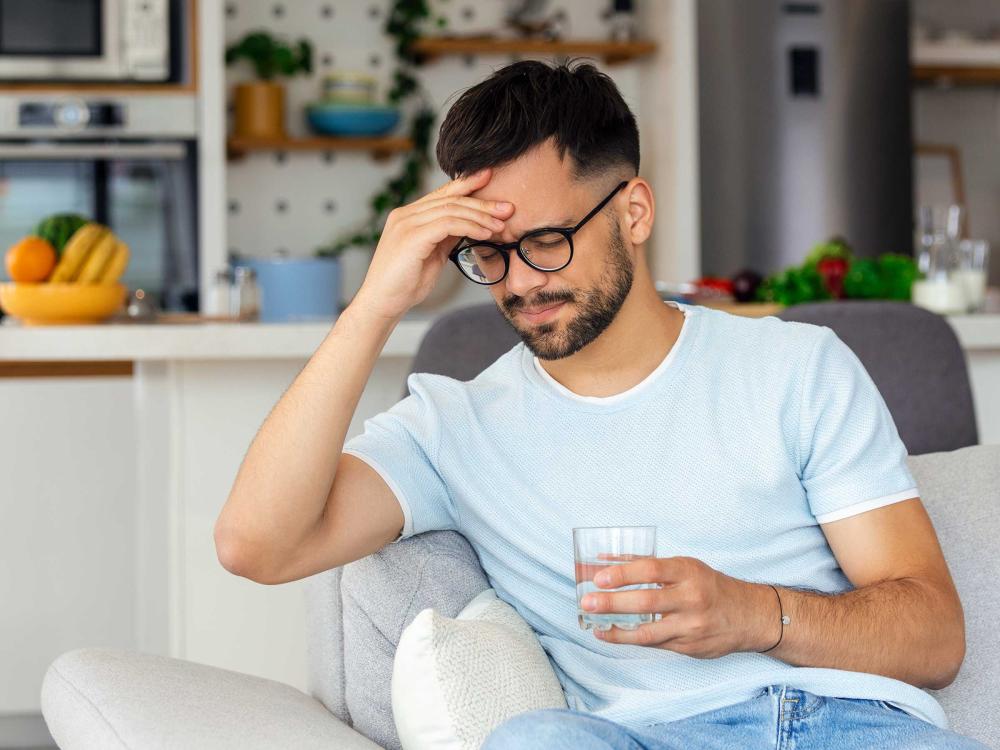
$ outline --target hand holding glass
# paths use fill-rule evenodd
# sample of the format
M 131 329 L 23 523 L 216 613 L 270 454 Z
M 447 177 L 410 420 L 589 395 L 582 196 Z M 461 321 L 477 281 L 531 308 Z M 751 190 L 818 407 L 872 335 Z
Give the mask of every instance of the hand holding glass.
M 655 557 L 656 526 L 627 526 L 623 527 L 581 527 L 573 529 L 578 619 L 579 626 L 584 629 L 610 630 L 612 626 L 634 631 L 641 624 L 654 622 L 654 613 L 594 613 L 583 610 L 580 599 L 586 594 L 597 591 L 610 592 L 657 588 L 657 583 L 629 585 L 614 589 L 598 587 L 593 580 L 598 571 L 611 566 L 623 565 L 638 559 Z

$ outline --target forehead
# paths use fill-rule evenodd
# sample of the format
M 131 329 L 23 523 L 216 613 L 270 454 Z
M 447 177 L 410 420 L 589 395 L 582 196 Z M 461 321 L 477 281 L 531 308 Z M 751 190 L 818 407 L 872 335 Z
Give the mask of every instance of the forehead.
M 547 141 L 502 167 L 494 168 L 490 182 L 481 189 L 471 193 L 472 197 L 488 200 L 505 200 L 514 204 L 515 212 L 509 222 L 513 226 L 526 229 L 574 215 L 581 188 L 571 177 L 571 158 L 567 152 L 561 160 L 551 142 Z

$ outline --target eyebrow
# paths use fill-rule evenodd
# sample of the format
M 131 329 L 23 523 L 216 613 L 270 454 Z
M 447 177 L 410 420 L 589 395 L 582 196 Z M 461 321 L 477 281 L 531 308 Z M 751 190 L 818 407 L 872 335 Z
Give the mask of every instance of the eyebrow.
M 518 234 L 517 237 L 522 237 L 533 232 L 541 229 L 554 228 L 570 229 L 576 225 L 577 221 L 570 217 L 554 223 L 546 223 L 524 231 Z M 464 236 L 460 241 L 456 248 L 467 243 L 474 244 L 474 241 Z M 491 236 L 492 237 L 496 235 L 495 231 Z
M 577 222 L 571 217 L 555 222 L 546 223 L 523 231 L 517 236 L 521 236 L 541 229 L 554 228 L 572 228 Z

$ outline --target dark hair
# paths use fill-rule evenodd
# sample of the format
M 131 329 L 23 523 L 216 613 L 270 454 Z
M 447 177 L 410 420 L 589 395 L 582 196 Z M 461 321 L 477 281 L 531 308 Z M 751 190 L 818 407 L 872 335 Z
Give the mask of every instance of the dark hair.
M 572 158 L 572 176 L 579 181 L 603 175 L 616 168 L 629 167 L 637 175 L 639 166 L 639 139 L 635 118 L 611 78 L 587 62 L 572 67 L 572 61 L 553 65 L 527 60 L 510 64 L 496 71 L 487 79 L 465 91 L 450 109 L 441 126 L 436 154 L 441 169 L 453 179 L 490 167 L 497 167 L 508 163 L 551 137 L 561 159 L 569 151 Z

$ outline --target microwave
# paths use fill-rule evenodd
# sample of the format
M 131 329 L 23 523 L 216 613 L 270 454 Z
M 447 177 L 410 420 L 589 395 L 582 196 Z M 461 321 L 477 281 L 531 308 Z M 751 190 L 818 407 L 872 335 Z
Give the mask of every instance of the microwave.
M 177 0 L 0 0 L 0 81 L 120 81 L 161 82 L 171 78 L 171 7 Z

